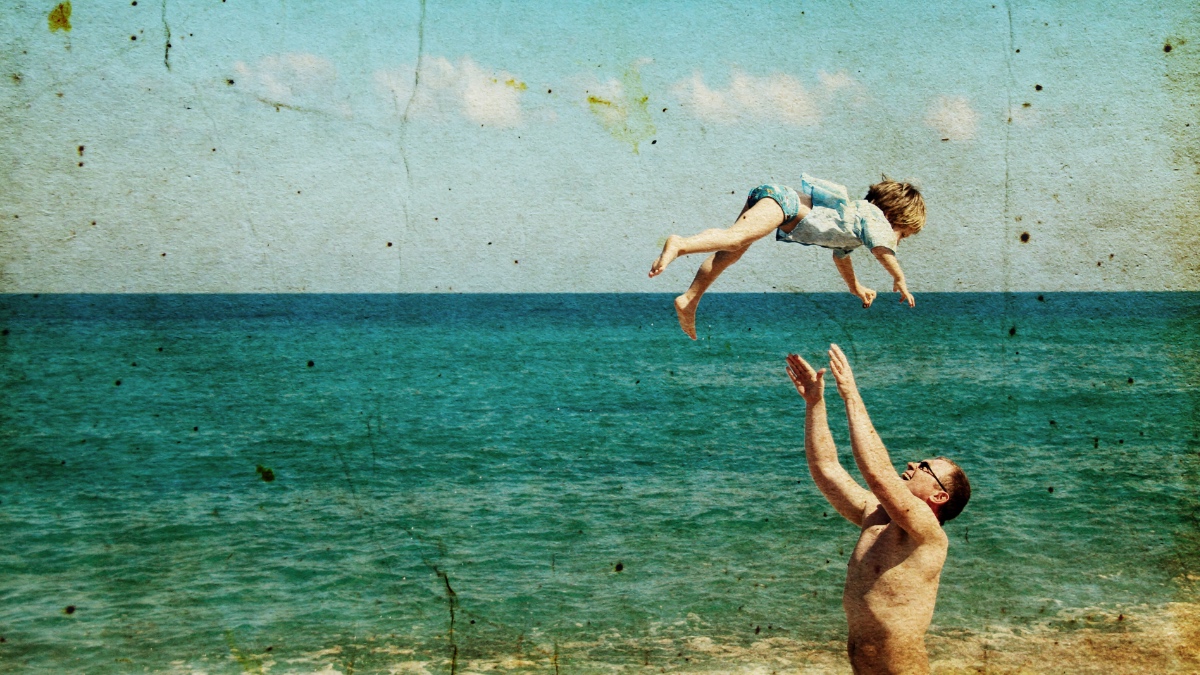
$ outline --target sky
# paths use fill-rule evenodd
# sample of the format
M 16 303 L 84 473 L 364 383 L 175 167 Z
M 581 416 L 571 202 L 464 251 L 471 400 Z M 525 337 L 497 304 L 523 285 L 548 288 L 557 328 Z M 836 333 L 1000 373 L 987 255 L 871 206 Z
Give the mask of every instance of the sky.
M 5 2 L 0 12 L 0 121 L 0 292 L 682 292 L 701 258 L 683 258 L 655 280 L 645 274 L 667 236 L 731 225 L 751 188 L 766 181 L 798 186 L 802 172 L 844 184 L 858 197 L 883 174 L 918 184 L 928 200 L 928 225 L 897 252 L 913 292 L 1200 290 L 1200 10 L 1193 2 L 730 2 L 247 2 L 240 0 Z M 713 291 L 835 292 L 844 288 L 826 250 L 761 240 L 719 280 Z M 854 254 L 859 277 L 880 291 L 890 290 L 889 277 L 867 253 Z

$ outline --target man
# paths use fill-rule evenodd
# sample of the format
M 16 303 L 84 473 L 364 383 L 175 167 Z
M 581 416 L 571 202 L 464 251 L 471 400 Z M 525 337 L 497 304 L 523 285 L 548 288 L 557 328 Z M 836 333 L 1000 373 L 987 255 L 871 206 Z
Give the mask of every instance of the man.
M 817 371 L 797 355 L 788 355 L 788 373 L 806 404 L 805 447 L 807 462 L 816 485 L 838 513 L 862 529 L 849 562 L 843 600 L 849 630 L 848 653 L 855 674 L 929 673 L 929 665 L 923 637 L 932 618 L 941 571 L 948 551 L 948 539 L 941 525 L 959 514 L 971 495 L 969 483 L 959 466 L 941 457 L 908 464 L 903 474 L 897 474 L 867 414 L 846 357 L 836 344 L 829 349 L 830 367 L 846 409 L 854 458 L 871 491 L 861 488 L 841 465 L 830 433 L 823 394 L 825 368 Z

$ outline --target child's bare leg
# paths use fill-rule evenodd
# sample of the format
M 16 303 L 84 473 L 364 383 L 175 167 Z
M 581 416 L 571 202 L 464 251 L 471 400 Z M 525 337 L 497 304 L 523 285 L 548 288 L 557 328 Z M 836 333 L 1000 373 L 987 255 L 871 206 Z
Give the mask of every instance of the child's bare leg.
M 654 277 L 662 273 L 670 263 L 679 256 L 693 253 L 723 251 L 727 252 L 742 249 L 765 236 L 783 224 L 785 214 L 777 202 L 769 198 L 759 199 L 753 206 L 743 210 L 736 222 L 727 229 L 709 229 L 687 238 L 672 235 L 668 238 L 660 255 L 652 265 L 649 276 Z
M 696 311 L 701 297 L 721 273 L 740 258 L 749 249 L 749 245 L 734 251 L 719 251 L 705 260 L 698 270 L 690 287 L 685 293 L 677 297 L 674 302 L 679 322 L 682 329 L 694 341 L 697 337 L 695 329 Z

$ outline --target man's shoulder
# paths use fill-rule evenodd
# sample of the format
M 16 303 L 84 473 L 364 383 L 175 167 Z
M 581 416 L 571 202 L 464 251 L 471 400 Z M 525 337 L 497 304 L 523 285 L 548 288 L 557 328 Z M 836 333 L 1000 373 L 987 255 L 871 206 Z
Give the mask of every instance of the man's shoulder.
M 937 530 L 918 540 L 918 547 L 927 549 L 940 551 L 943 556 L 948 552 L 949 544 L 949 539 L 944 530 L 940 526 Z

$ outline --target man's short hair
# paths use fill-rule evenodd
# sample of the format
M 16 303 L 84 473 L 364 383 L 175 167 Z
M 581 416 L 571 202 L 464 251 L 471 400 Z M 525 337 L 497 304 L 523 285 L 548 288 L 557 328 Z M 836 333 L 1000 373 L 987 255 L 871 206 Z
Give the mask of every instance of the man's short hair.
M 961 513 L 971 496 L 971 487 L 965 472 L 953 461 L 944 457 L 935 458 L 950 464 L 953 468 L 949 474 L 941 477 L 949 495 L 948 501 L 943 504 L 938 512 L 940 522 L 944 523 L 954 518 Z

